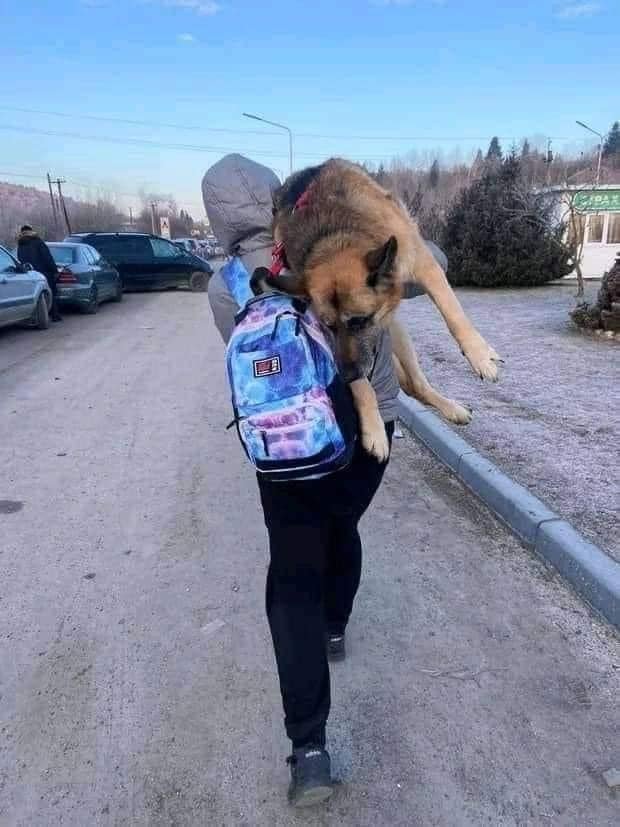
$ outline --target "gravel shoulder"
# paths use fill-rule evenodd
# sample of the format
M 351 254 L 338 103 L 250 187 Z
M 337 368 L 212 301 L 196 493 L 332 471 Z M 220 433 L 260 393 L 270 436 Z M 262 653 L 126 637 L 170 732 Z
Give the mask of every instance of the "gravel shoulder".
M 467 313 L 481 332 L 506 361 L 498 385 L 482 384 L 472 373 L 427 296 L 403 303 L 400 313 L 417 346 L 422 367 L 432 384 L 446 395 L 473 406 L 475 412 L 473 422 L 465 428 L 454 428 L 460 435 L 616 559 L 620 561 L 620 536 L 618 530 L 618 504 L 620 500 L 620 476 L 618 460 L 618 441 L 620 434 L 620 345 L 614 341 L 586 338 L 572 326 L 567 316 L 574 303 L 575 285 L 555 285 L 540 288 L 520 290 L 457 289 L 457 295 Z M 599 284 L 587 283 L 587 299 L 594 299 Z

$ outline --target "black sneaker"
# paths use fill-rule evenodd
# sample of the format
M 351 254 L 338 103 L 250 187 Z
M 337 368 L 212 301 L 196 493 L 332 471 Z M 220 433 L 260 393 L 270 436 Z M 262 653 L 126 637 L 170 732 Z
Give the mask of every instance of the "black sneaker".
M 334 634 L 329 634 L 327 640 L 327 654 L 329 662 L 337 662 L 345 660 L 346 656 L 345 641 L 345 633 L 336 635 Z
M 288 799 L 290 804 L 296 807 L 305 807 L 320 803 L 328 799 L 333 792 L 330 757 L 328 753 L 323 747 L 316 745 L 306 745 L 308 746 L 293 749 L 293 754 L 286 760 L 290 767 L 291 780 L 288 792 Z

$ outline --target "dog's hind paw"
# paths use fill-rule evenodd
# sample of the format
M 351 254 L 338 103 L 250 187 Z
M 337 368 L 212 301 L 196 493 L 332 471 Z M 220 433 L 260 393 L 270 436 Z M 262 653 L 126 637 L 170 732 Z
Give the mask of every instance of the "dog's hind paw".
M 493 348 L 491 348 L 479 334 L 478 334 L 463 346 L 463 352 L 475 373 L 479 376 L 481 380 L 488 380 L 496 383 L 498 377 L 498 365 L 503 361 Z
M 390 452 L 390 447 L 386 432 L 384 423 L 380 419 L 374 426 L 368 426 L 362 430 L 361 435 L 362 444 L 365 450 L 377 459 L 380 463 L 384 463 L 388 460 Z

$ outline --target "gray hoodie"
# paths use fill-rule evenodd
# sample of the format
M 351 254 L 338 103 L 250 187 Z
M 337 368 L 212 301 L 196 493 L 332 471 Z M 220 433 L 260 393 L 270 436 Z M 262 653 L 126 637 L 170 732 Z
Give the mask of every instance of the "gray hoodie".
M 269 266 L 271 258 L 272 193 L 281 183 L 271 170 L 241 155 L 233 154 L 224 157 L 207 171 L 202 182 L 202 192 L 205 209 L 214 233 L 228 255 L 240 255 L 250 275 L 257 266 Z M 399 386 L 393 365 L 390 335 L 386 329 L 379 339 L 375 363 L 370 379 L 376 394 L 382 419 L 387 422 L 396 420 Z M 216 325 L 225 343 L 230 337 L 238 308 L 221 275 L 218 271 L 209 281 L 208 296 Z M 442 251 L 430 242 L 426 242 L 440 264 L 446 270 L 447 260 Z M 413 286 L 407 291 L 406 298 L 419 295 L 423 292 Z

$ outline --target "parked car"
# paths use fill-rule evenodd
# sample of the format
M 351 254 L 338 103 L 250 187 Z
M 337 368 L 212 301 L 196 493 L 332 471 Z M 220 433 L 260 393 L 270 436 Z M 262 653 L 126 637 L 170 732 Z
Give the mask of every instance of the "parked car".
M 7 250 L 0 245 L 0 327 L 26 321 L 30 326 L 46 330 L 49 326 L 49 311 L 51 307 L 51 293 L 46 277 L 34 270 L 28 263 L 23 265 Z
M 185 252 L 192 254 L 197 255 L 199 251 L 198 245 L 195 239 L 189 238 L 176 238 L 171 241 Z
M 136 233 L 102 233 L 95 232 L 74 234 L 66 238 L 64 242 L 85 243 L 97 249 L 102 256 L 120 272 L 123 287 L 133 289 L 160 288 L 175 288 L 180 285 L 189 285 L 192 290 L 206 290 L 209 279 L 213 273 L 212 267 L 202 259 L 182 250 L 170 241 L 155 235 Z
M 119 272 L 106 261 L 95 248 L 87 244 L 63 242 L 51 242 L 47 245 L 58 267 L 58 276 L 57 283 L 59 304 L 66 306 L 70 305 L 80 307 L 85 313 L 96 314 L 100 303 L 107 300 L 121 302 L 123 295 L 122 281 Z

